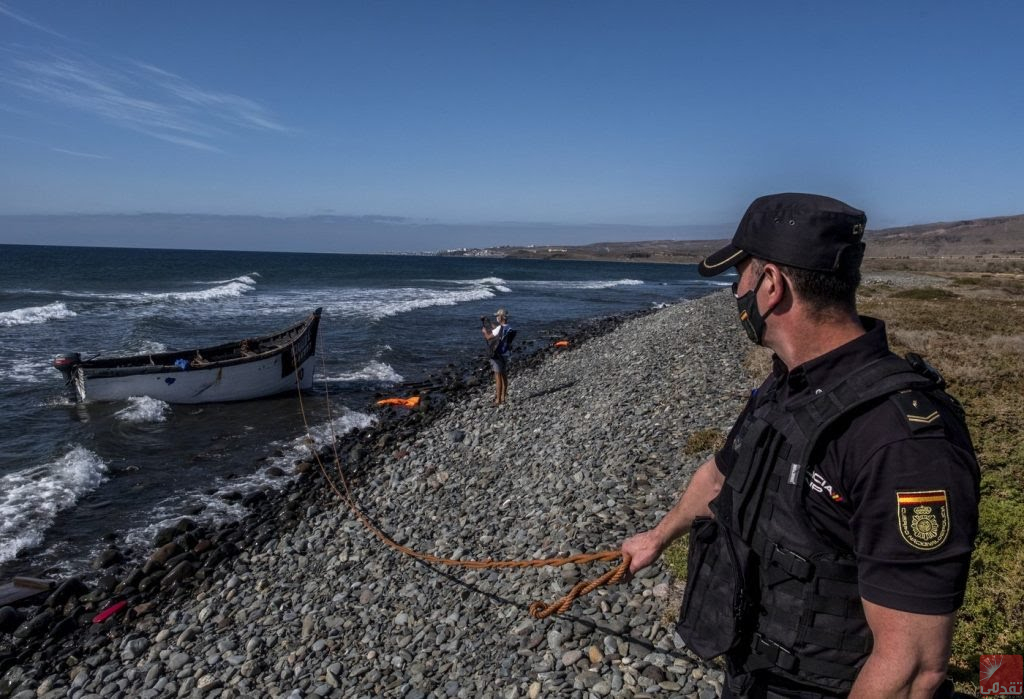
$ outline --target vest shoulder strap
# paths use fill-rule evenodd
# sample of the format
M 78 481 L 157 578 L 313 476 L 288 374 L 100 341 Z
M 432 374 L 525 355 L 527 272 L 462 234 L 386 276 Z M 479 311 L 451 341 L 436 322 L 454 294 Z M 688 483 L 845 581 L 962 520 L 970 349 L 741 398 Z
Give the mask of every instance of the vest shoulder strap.
M 865 365 L 844 378 L 830 390 L 818 393 L 806 401 L 793 405 L 785 411 L 798 430 L 801 444 L 792 444 L 796 448 L 792 455 L 801 466 L 805 466 L 818 440 L 827 428 L 840 417 L 870 402 L 907 390 L 917 391 L 940 388 L 941 377 L 932 369 L 934 377 L 918 372 L 912 363 L 895 355 L 889 355 Z

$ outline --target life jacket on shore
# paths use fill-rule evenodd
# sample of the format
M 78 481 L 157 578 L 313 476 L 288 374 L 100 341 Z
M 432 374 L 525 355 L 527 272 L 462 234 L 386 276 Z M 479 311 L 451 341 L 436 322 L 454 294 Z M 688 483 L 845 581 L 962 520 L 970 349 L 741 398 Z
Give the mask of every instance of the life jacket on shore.
M 418 406 L 421 400 L 420 396 L 411 396 L 413 397 L 405 398 L 393 397 L 381 399 L 376 401 L 376 404 L 380 406 L 395 406 L 409 408 L 414 408 Z
M 871 650 L 872 636 L 866 621 L 858 589 L 857 564 L 852 552 L 839 551 L 815 529 L 804 506 L 811 455 L 826 429 L 841 417 L 884 400 L 906 400 L 908 394 L 927 404 L 944 403 L 961 423 L 964 417 L 958 403 L 942 390 L 945 384 L 938 372 L 914 354 L 905 360 L 891 354 L 853 372 L 828 391 L 816 394 L 803 402 L 783 408 L 776 403 L 773 376 L 756 395 L 735 438 L 740 442 L 737 461 L 726 479 L 720 494 L 709 504 L 715 518 L 697 518 L 691 528 L 687 583 L 677 631 L 690 649 L 706 660 L 727 653 L 735 692 L 746 693 L 759 669 L 834 694 L 848 691 Z M 934 426 L 918 425 L 910 429 L 930 429 Z
M 553 346 L 557 348 L 564 348 L 569 346 L 570 344 L 569 340 L 559 340 L 555 342 L 554 341 Z

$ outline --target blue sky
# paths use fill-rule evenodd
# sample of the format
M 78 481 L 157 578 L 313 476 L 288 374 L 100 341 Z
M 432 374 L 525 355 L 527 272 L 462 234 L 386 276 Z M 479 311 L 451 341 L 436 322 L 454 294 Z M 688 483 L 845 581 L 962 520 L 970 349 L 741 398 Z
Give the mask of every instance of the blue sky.
M 0 0 L 0 214 L 191 213 L 299 217 L 311 215 L 392 216 L 435 223 L 482 224 L 497 222 L 732 227 L 752 198 L 773 191 L 811 191 L 835 196 L 868 211 L 870 227 L 1024 213 L 1024 5 L 1013 2 L 638 2 L 572 1 L 360 2 L 132 2 Z

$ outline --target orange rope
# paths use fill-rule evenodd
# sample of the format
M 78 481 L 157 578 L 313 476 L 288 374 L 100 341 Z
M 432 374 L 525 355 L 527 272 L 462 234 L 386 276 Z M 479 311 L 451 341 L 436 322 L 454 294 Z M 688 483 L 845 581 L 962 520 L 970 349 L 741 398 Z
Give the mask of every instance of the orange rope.
M 297 379 L 300 411 L 306 428 L 308 445 L 325 479 L 337 496 L 344 501 L 354 516 L 380 541 L 394 550 L 426 563 L 473 569 L 539 568 L 546 566 L 560 566 L 572 563 L 588 563 L 596 561 L 613 561 L 621 559 L 620 563 L 602 575 L 592 579 L 579 582 L 558 601 L 548 604 L 535 600 L 528 607 L 529 614 L 536 619 L 542 619 L 552 615 L 566 612 L 576 599 L 591 592 L 599 587 L 619 583 L 627 574 L 631 560 L 630 555 L 618 550 L 613 550 L 555 558 L 523 560 L 465 560 L 449 559 L 418 551 L 398 543 L 374 525 L 358 507 L 342 469 L 330 406 L 329 394 L 325 384 L 325 398 L 336 470 L 344 492 L 340 490 L 328 472 L 310 434 L 310 429 L 302 398 L 302 391 Z M 325 361 L 322 354 L 322 366 L 326 376 Z

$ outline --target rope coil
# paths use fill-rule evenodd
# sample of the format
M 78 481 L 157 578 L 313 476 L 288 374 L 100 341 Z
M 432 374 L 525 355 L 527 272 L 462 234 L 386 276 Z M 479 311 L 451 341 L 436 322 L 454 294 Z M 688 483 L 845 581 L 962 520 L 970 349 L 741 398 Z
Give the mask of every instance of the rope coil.
M 356 519 L 380 541 L 394 550 L 426 563 L 476 570 L 495 569 L 556 567 L 569 564 L 583 564 L 600 561 L 620 561 L 617 565 L 600 576 L 577 583 L 560 599 L 549 604 L 539 600 L 529 603 L 528 612 L 534 619 L 541 619 L 566 612 L 576 600 L 600 587 L 617 584 L 627 576 L 631 559 L 630 555 L 618 550 L 611 550 L 554 558 L 522 560 L 497 560 L 487 559 L 470 561 L 445 558 L 418 551 L 398 543 L 373 524 L 357 505 L 347 479 L 344 474 L 337 448 L 337 443 L 329 397 L 325 387 L 325 400 L 330 428 L 334 464 L 341 486 L 340 490 L 328 471 L 312 437 L 303 402 L 301 387 L 297 379 L 300 412 L 307 432 L 307 444 L 323 476 L 333 491 L 347 506 Z M 322 354 L 322 361 L 326 373 L 325 362 Z

